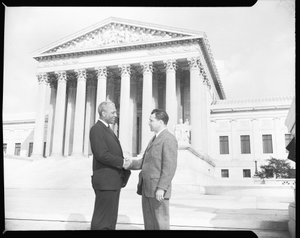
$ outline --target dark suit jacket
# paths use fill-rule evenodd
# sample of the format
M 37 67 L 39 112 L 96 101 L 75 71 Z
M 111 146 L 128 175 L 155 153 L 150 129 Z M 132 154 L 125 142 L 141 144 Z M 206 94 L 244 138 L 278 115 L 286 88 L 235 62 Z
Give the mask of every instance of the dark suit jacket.
M 94 189 L 99 190 L 117 190 L 121 188 L 121 187 L 125 187 L 130 175 L 130 171 L 123 169 L 123 154 L 122 149 L 120 143 L 118 139 L 113 132 L 100 121 L 98 121 L 90 130 L 90 140 L 91 148 L 93 155 L 93 169 L 92 184 Z
M 171 195 L 171 182 L 175 174 L 177 166 L 177 156 L 178 144 L 175 136 L 166 129 L 160 133 L 153 143 L 150 141 L 142 159 L 138 160 L 133 160 L 131 169 L 142 169 L 139 175 L 139 185 L 142 184 L 146 197 L 155 197 L 155 193 L 158 187 L 166 191 L 164 197 L 169 199 Z

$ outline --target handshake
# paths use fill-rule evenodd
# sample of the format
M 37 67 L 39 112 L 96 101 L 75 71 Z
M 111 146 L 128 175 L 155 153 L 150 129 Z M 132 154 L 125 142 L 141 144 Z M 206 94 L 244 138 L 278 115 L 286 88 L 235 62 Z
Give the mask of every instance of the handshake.
M 132 166 L 132 159 L 127 157 L 125 158 L 124 159 L 123 168 L 127 170 L 131 168 Z

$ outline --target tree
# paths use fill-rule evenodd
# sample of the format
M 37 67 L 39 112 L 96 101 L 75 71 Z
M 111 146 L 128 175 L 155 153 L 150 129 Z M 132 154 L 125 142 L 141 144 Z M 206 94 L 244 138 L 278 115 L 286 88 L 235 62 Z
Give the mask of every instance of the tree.
M 256 174 L 261 178 L 271 178 L 275 176 L 275 178 L 289 178 L 290 172 L 291 174 L 291 169 L 293 169 L 289 163 L 288 164 L 287 159 L 277 159 L 272 157 L 266 161 L 268 161 L 268 163 L 269 164 L 260 166 L 260 167 L 262 171 L 260 171 Z

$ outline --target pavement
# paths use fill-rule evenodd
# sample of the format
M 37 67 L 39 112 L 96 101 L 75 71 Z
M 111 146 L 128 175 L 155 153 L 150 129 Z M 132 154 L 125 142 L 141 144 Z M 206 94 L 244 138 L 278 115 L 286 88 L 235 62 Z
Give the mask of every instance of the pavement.
M 45 177 L 40 170 L 35 174 L 40 174 L 41 178 L 32 180 L 31 168 L 37 169 L 35 162 L 29 162 L 5 159 L 5 187 L 4 191 L 5 211 L 5 231 L 49 231 L 66 230 L 70 231 L 89 230 L 95 196 L 89 182 L 77 182 L 78 186 L 66 188 L 64 185 L 66 181 L 62 181 L 63 176 L 52 176 L 51 182 L 46 183 L 50 178 L 44 171 Z M 209 231 L 252 231 L 258 238 L 290 238 L 288 227 L 289 216 L 287 207 L 295 198 L 283 197 L 271 197 L 207 195 L 181 189 L 173 190 L 170 202 L 170 230 Z M 117 225 L 116 230 L 144 230 L 141 202 L 141 197 L 136 194 L 136 187 L 137 175 L 134 170 L 127 186 L 121 192 Z M 43 166 L 48 163 L 47 170 L 54 161 L 43 162 Z M 75 173 L 76 178 L 82 176 Z M 61 187 L 57 182 L 61 180 Z

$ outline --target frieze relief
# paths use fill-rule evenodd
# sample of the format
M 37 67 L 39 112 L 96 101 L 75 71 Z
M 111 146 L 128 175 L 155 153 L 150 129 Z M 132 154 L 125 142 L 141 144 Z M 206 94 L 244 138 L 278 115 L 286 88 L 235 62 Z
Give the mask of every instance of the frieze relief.
M 78 57 L 71 57 L 73 58 L 67 57 L 69 58 L 56 58 L 49 60 L 43 60 L 39 61 L 38 67 L 46 67 L 57 66 L 68 65 L 78 63 L 80 62 L 80 58 Z
M 177 45 L 167 46 L 162 46 L 149 49 L 147 52 L 149 55 L 166 54 L 172 53 L 185 52 L 191 51 L 200 50 L 200 46 L 197 44 L 185 44 L 181 45 Z
M 103 27 L 99 28 L 95 30 L 61 45 L 50 50 L 44 53 L 62 52 L 81 49 L 98 47 L 103 46 L 111 45 L 115 45 L 123 43 L 140 42 L 153 40 L 158 39 L 168 39 L 182 37 L 187 35 L 180 34 L 141 27 L 130 26 L 128 25 L 111 23 Z

